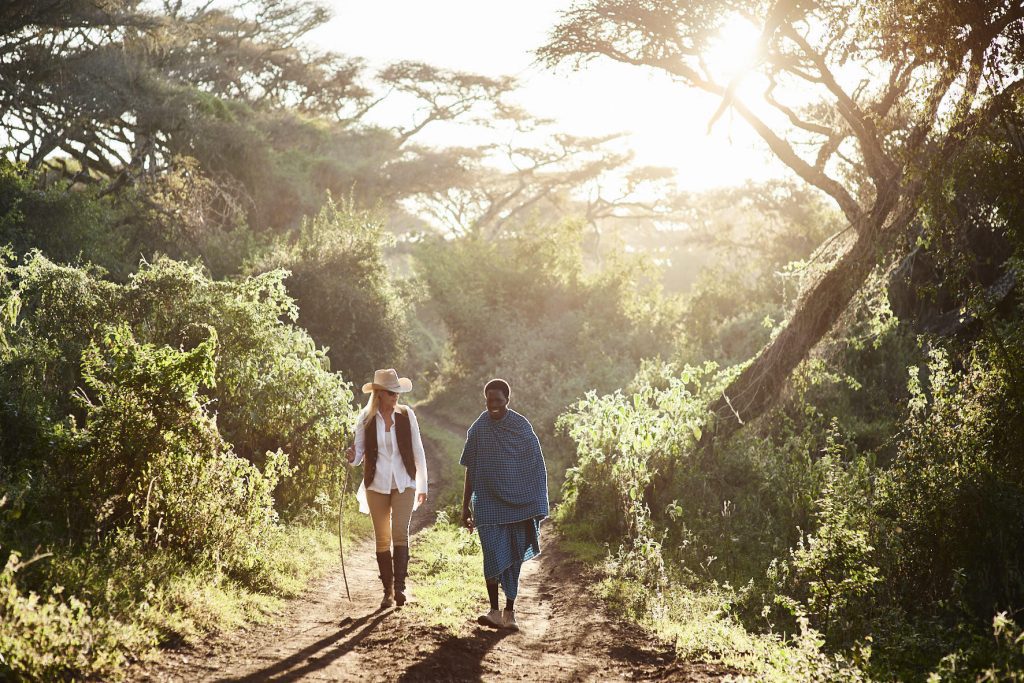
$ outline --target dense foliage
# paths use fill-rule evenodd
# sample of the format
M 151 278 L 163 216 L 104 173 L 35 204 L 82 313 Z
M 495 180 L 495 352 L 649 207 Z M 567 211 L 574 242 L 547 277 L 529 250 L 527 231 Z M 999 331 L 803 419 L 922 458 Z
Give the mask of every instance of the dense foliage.
M 40 249 L 56 261 L 68 263 L 81 258 L 114 271 L 118 271 L 125 260 L 128 238 L 126 229 L 118 224 L 121 214 L 112 202 L 103 202 L 86 193 L 67 193 L 67 188 L 57 185 L 46 188 L 37 187 L 36 176 L 5 160 L 0 160 L 0 242 L 21 255 L 32 249 Z
M 449 346 L 436 379 L 435 400 L 454 408 L 460 420 L 471 420 L 483 410 L 483 384 L 493 377 L 505 377 L 513 388 L 512 407 L 528 417 L 545 443 L 555 491 L 569 455 L 554 438 L 553 422 L 565 406 L 591 389 L 610 390 L 626 382 L 635 372 L 642 358 L 668 352 L 663 341 L 673 337 L 676 325 L 672 301 L 661 296 L 656 280 L 640 260 L 613 262 L 598 272 L 587 274 L 580 251 L 580 224 L 568 222 L 559 226 L 537 227 L 506 239 L 488 241 L 473 239 L 428 242 L 415 254 L 417 273 L 446 328 Z
M 995 346 L 975 346 L 961 370 L 951 368 L 947 353 L 936 351 L 912 373 L 898 427 L 898 436 L 881 449 L 859 450 L 856 432 L 847 432 L 821 414 L 830 402 L 811 403 L 812 392 L 797 392 L 763 422 L 711 454 L 696 447 L 705 418 L 706 397 L 720 391 L 728 376 L 712 368 L 646 368 L 627 395 L 591 396 L 563 418 L 564 426 L 578 443 L 579 463 L 567 476 L 565 518 L 582 525 L 595 538 L 628 537 L 618 554 L 618 573 L 664 590 L 670 584 L 748 586 L 732 595 L 730 609 L 750 627 L 796 634 L 801 619 L 822 633 L 827 646 L 853 652 L 872 643 L 872 667 L 880 676 L 946 669 L 951 657 L 967 671 L 981 671 L 993 657 L 1008 657 L 1019 667 L 1019 649 L 996 650 L 984 635 L 993 622 L 1013 614 L 1024 601 L 1024 581 L 1019 569 L 1024 558 L 1024 486 L 1018 454 L 1024 396 L 1013 376 L 1020 372 L 1020 357 L 1003 357 Z M 648 609 L 657 608 L 656 594 L 644 594 Z M 1020 326 L 1006 332 L 1019 338 Z
M 1015 615 L 1024 603 L 1024 525 L 1024 482 L 1019 454 L 1024 359 L 1020 354 L 1024 312 L 1001 284 L 1019 267 L 1014 257 L 1020 234 L 1012 221 L 985 224 L 992 235 L 963 249 L 964 224 L 950 218 L 948 203 L 961 203 L 947 191 L 926 206 L 913 271 L 902 261 L 875 277 L 844 317 L 844 325 L 797 370 L 777 408 L 729 440 L 707 448 L 700 441 L 710 424 L 706 409 L 744 366 L 720 366 L 700 359 L 734 360 L 724 344 L 740 343 L 734 310 L 778 312 L 778 288 L 796 271 L 815 278 L 808 267 L 770 267 L 772 248 L 759 253 L 757 265 L 720 259 L 717 279 L 699 281 L 686 299 L 689 306 L 712 295 L 733 305 L 701 310 L 710 321 L 685 337 L 674 365 L 647 364 L 625 391 L 586 397 L 562 417 L 559 424 L 577 442 L 578 462 L 566 478 L 563 517 L 580 535 L 597 540 L 625 536 L 613 559 L 613 576 L 647 587 L 638 593 L 616 588 L 615 595 L 639 614 L 698 619 L 677 604 L 681 585 L 719 606 L 715 610 L 754 633 L 790 638 L 796 652 L 815 640 L 814 650 L 841 654 L 843 663 L 826 666 L 821 675 L 913 678 L 932 671 L 944 677 L 1013 676 L 1023 666 Z M 734 268 L 756 273 L 744 304 L 733 303 L 721 290 Z M 986 191 L 988 208 L 1006 206 L 1008 218 L 1017 201 L 1008 184 Z M 892 312 L 890 297 L 907 311 L 902 321 Z M 946 336 L 916 333 L 940 328 Z M 980 201 L 979 192 L 962 201 Z
M 326 346 L 333 368 L 345 376 L 358 379 L 372 376 L 374 370 L 384 364 L 396 365 L 406 355 L 408 312 L 412 306 L 410 286 L 402 289 L 383 258 L 383 250 L 390 242 L 379 220 L 367 213 L 328 200 L 317 214 L 304 222 L 294 239 L 279 241 L 258 257 L 250 269 L 257 272 L 283 268 L 290 273 L 286 281 L 290 295 L 296 298 L 299 306 L 298 321 L 318 343 Z
M 296 311 L 282 284 L 286 273 L 276 271 L 231 283 L 210 280 L 199 268 L 166 259 L 143 265 L 125 284 L 113 284 L 89 269 L 57 265 L 37 253 L 20 263 L 7 263 L 0 272 L 5 304 L 0 382 L 5 400 L 0 406 L 0 447 L 4 454 L 0 479 L 0 541 L 8 558 L 40 546 L 62 548 L 55 561 L 43 561 L 18 573 L 27 586 L 64 585 L 73 595 L 94 590 L 91 577 L 62 569 L 65 556 L 101 554 L 136 564 L 151 556 L 203 567 L 254 587 L 273 584 L 268 551 L 280 534 L 279 517 L 302 515 L 338 497 L 343 444 L 348 438 L 354 416 L 349 385 L 338 375 L 326 371 L 326 356 L 294 322 Z M 107 609 L 127 610 L 139 597 L 93 595 Z M 30 620 L 3 620 L 13 639 Z

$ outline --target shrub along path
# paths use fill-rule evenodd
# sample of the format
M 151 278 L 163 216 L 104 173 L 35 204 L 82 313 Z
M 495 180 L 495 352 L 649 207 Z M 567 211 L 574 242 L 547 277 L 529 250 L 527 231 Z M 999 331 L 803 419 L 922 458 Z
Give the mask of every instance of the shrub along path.
M 708 681 L 726 677 L 731 672 L 704 664 L 675 662 L 672 653 L 646 635 L 604 613 L 598 598 L 588 594 L 580 568 L 560 547 L 558 534 L 546 524 L 545 548 L 540 558 L 524 566 L 517 609 L 521 632 L 496 631 L 475 625 L 475 618 L 487 605 L 482 601 L 477 612 L 464 614 L 467 625 L 459 634 L 434 624 L 410 608 L 379 610 L 379 583 L 370 540 L 348 550 L 346 558 L 352 602 L 346 598 L 340 568 L 293 602 L 272 622 L 217 636 L 196 647 L 165 650 L 159 661 L 129 671 L 131 681 L 286 681 L 363 680 L 367 681 L 508 680 L 664 680 Z M 421 529 L 434 519 L 434 511 L 429 504 L 415 514 L 413 524 Z M 432 490 L 442 491 L 441 482 L 431 482 Z M 413 601 L 417 586 L 409 584 Z M 428 453 L 438 454 L 428 443 Z M 413 563 L 417 559 L 413 538 Z

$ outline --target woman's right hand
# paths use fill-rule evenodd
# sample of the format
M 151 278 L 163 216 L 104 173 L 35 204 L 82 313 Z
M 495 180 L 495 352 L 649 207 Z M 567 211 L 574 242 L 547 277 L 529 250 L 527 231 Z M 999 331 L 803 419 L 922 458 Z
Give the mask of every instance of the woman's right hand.
M 348 447 L 345 452 L 347 460 L 350 464 L 354 462 L 355 456 L 355 448 L 354 444 Z

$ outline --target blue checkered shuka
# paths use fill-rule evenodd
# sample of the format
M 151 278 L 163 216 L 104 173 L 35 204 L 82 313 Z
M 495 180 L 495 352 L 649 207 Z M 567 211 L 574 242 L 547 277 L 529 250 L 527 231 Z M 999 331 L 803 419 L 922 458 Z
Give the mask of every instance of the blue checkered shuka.
M 540 554 L 539 524 L 549 513 L 546 467 L 538 438 L 528 420 L 510 409 L 502 420 L 493 420 L 485 410 L 470 428 L 460 463 L 466 467 L 473 486 L 472 507 L 484 554 L 484 573 L 487 578 L 499 578 L 507 596 L 514 598 L 517 589 L 519 570 L 522 563 Z

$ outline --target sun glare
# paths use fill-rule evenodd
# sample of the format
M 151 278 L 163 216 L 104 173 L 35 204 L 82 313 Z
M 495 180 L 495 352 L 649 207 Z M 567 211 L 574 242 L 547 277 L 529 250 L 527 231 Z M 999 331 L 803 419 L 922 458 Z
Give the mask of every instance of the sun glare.
M 757 53 L 761 29 L 741 16 L 735 16 L 726 22 L 715 38 L 711 42 L 711 46 L 706 55 L 706 61 L 713 77 L 721 82 L 729 82 L 752 67 Z
M 500 42 L 477 27 L 494 24 L 489 3 L 471 3 L 455 15 L 458 19 L 439 21 L 434 4 L 402 2 L 402 11 L 415 13 L 410 20 L 396 25 L 388 20 L 400 3 L 388 0 L 377 3 L 353 3 L 342 0 L 327 0 L 336 9 L 336 19 L 315 36 L 325 49 L 339 50 L 366 58 L 372 64 L 382 65 L 401 59 L 422 60 L 442 67 L 494 76 L 510 73 L 517 75 L 520 86 L 510 100 L 540 117 L 557 121 L 557 127 L 578 136 L 599 136 L 623 131 L 622 151 L 634 154 L 638 164 L 674 168 L 681 187 L 695 191 L 776 177 L 783 172 L 782 167 L 766 160 L 759 139 L 747 125 L 729 112 L 723 114 L 709 136 L 708 126 L 722 98 L 688 89 L 658 73 L 639 74 L 637 69 L 610 60 L 598 61 L 577 72 L 556 72 L 534 63 L 531 51 L 544 40 L 560 9 L 570 6 L 570 0 L 525 0 L 500 16 L 505 31 Z M 717 82 L 729 83 L 732 75 L 750 66 L 760 35 L 760 27 L 736 15 L 715 36 L 707 62 Z M 439 147 L 485 144 L 469 126 L 439 123 L 425 129 L 422 140 Z M 369 118 L 385 126 L 409 126 L 408 113 L 396 96 L 376 107 Z M 763 82 L 756 78 L 746 78 L 736 86 L 735 96 L 756 110 Z M 480 136 L 493 135 L 493 130 L 482 129 Z

